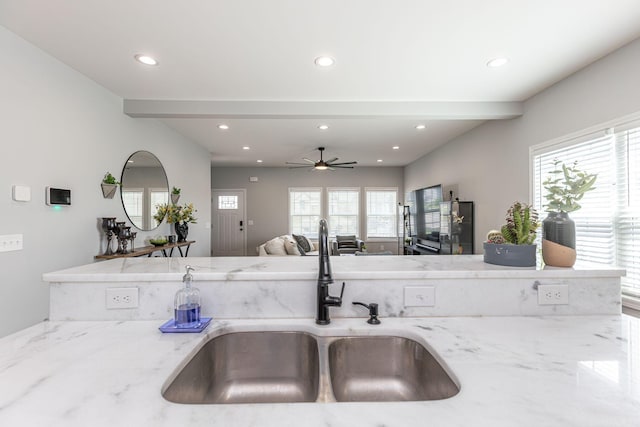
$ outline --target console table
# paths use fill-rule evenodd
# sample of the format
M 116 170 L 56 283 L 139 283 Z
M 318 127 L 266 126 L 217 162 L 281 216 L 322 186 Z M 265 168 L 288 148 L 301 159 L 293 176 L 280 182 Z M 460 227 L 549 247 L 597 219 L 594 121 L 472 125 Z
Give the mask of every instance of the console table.
M 195 243 L 195 241 L 186 241 L 184 242 L 166 243 L 165 245 L 159 246 L 146 246 L 127 253 L 118 253 L 110 255 L 96 255 L 94 259 L 110 259 L 128 257 L 138 257 L 146 255 L 150 258 L 154 252 L 160 251 L 164 257 L 171 257 L 175 248 L 178 248 L 181 257 L 187 257 L 191 243 Z M 187 247 L 183 254 L 182 247 Z M 170 252 L 167 254 L 167 249 Z

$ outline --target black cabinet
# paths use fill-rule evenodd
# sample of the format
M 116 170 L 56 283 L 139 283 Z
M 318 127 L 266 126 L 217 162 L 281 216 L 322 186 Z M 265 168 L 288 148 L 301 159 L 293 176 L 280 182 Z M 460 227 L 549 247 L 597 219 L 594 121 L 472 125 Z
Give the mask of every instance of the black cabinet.
M 472 201 L 449 201 L 440 203 L 440 232 L 439 236 L 440 244 L 440 254 L 473 254 L 474 242 L 474 207 Z

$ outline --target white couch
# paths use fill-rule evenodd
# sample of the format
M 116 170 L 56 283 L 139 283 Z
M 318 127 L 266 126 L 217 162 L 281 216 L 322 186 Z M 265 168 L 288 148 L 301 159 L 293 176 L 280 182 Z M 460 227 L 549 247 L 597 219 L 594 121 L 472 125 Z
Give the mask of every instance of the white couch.
M 274 238 L 256 247 L 256 251 L 259 256 L 284 256 L 291 255 L 298 256 L 302 255 L 299 250 L 296 240 L 290 235 L 283 235 Z M 318 249 L 316 244 L 307 239 L 311 247 L 312 251 L 307 252 L 303 255 L 308 255 L 313 256 L 318 255 Z

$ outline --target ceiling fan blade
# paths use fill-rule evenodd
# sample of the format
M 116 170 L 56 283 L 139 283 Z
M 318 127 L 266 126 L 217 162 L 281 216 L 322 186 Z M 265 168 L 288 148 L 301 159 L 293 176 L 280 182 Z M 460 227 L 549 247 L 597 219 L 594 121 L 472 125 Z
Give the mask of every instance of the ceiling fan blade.
M 299 166 L 290 166 L 287 168 L 292 169 L 304 168 L 313 169 L 313 167 L 311 166 L 306 165 L 303 165 Z
M 307 167 L 311 166 L 305 163 L 288 162 L 285 162 L 285 164 L 290 165 L 299 165 Z
M 307 158 L 303 158 L 303 160 L 309 163 L 313 164 L 317 163 L 316 162 L 312 160 Z
M 345 166 L 337 165 L 333 164 L 335 165 L 331 165 L 331 167 L 336 168 L 348 168 L 352 169 L 355 167 L 351 166 Z
M 349 162 L 333 163 L 329 165 L 331 166 L 348 165 L 353 165 L 357 164 L 357 161 L 351 161 L 353 162 Z
M 336 157 L 334 158 L 333 158 L 329 160 L 328 160 L 324 162 L 328 164 L 331 163 L 339 159 Z

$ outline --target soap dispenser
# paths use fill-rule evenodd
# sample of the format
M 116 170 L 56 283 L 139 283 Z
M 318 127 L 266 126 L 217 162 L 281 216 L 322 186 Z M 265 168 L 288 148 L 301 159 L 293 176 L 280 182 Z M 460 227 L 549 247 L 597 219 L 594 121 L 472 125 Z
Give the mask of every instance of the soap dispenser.
M 190 265 L 186 265 L 186 273 L 183 277 L 183 286 L 176 294 L 174 304 L 175 326 L 178 328 L 193 328 L 200 326 L 200 293 L 198 289 L 192 286 L 193 277 L 190 271 L 195 271 Z

